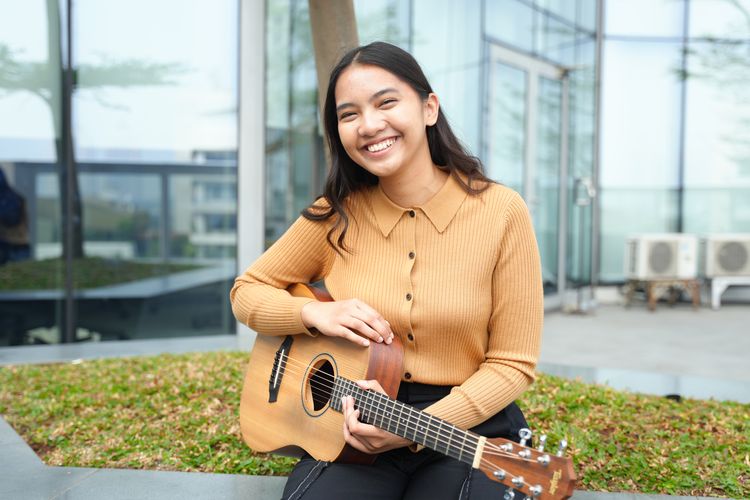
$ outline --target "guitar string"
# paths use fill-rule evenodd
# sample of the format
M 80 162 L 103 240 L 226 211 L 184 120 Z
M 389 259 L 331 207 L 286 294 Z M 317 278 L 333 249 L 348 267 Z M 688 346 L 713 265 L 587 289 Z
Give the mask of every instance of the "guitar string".
M 381 421 L 385 418 L 390 418 L 385 407 L 380 407 L 378 403 L 373 400 L 371 405 L 366 399 L 367 390 L 360 387 L 353 381 L 342 378 L 347 381 L 358 390 L 363 392 L 364 401 L 359 403 L 375 417 L 380 417 Z M 454 439 L 449 429 L 443 429 L 441 424 L 438 422 L 439 427 L 437 432 L 428 427 L 425 437 L 430 437 L 438 440 L 436 444 L 443 444 L 448 448 Z M 333 392 L 335 388 L 335 377 L 316 368 L 312 368 L 310 373 L 319 372 L 319 377 L 328 379 L 331 383 L 328 383 L 311 378 L 310 381 L 311 386 L 316 384 L 319 389 L 329 390 Z M 485 448 L 488 454 L 496 456 L 502 456 L 533 463 L 533 460 L 524 458 L 510 452 L 505 451 L 498 445 L 487 442 Z M 281 359 L 288 364 L 290 361 L 306 369 L 308 365 L 288 355 L 284 355 Z M 435 425 L 434 420 L 437 418 L 425 413 L 421 412 L 416 414 L 418 421 L 417 426 L 421 424 L 421 420 L 420 413 L 425 415 L 429 421 L 428 425 Z M 476 447 L 479 441 L 478 438 L 471 434 L 467 434 L 470 439 L 469 444 Z M 462 433 L 468 432 L 444 421 L 443 422 L 447 425 Z M 411 429 L 406 425 L 404 432 L 411 430 L 417 431 L 416 427 Z M 290 368 L 290 372 L 295 373 L 299 372 Z M 413 411 L 409 405 L 404 406 Z M 380 393 L 376 393 L 382 396 L 387 396 Z M 463 444 L 467 445 L 466 439 Z M 407 420 L 407 424 L 411 423 Z
M 335 379 L 332 375 L 315 368 L 312 368 L 311 372 L 317 372 L 318 376 L 324 380 L 319 381 L 311 377 L 310 380 L 311 386 L 315 385 L 319 389 L 334 391 L 336 384 Z M 449 438 L 440 444 L 449 445 L 451 438 L 450 428 L 448 428 L 439 432 L 433 431 L 431 436 L 428 434 L 424 434 L 429 437 L 438 438 Z M 366 409 L 372 413 L 374 409 L 375 416 L 380 417 L 387 417 L 386 413 L 377 410 L 384 410 L 387 408 L 377 408 L 367 401 L 364 402 L 370 405 Z M 308 365 L 293 358 L 285 354 L 282 358 L 283 361 L 295 363 L 304 371 Z M 464 445 L 468 444 L 475 447 L 479 442 L 478 438 L 470 434 L 464 442 Z M 421 425 L 420 413 L 426 415 L 431 424 L 435 417 L 428 414 L 421 412 L 416 414 L 419 421 L 416 425 Z M 448 425 L 460 432 L 464 433 L 467 432 L 447 422 L 444 423 Z M 353 381 L 349 381 L 355 389 L 366 392 Z M 410 429 L 407 421 L 407 426 L 404 431 L 411 430 L 418 431 L 417 427 Z M 410 406 L 406 405 L 406 407 L 413 411 Z M 372 404 L 378 404 L 374 400 Z
M 533 460 L 521 457 L 511 452 L 508 452 L 493 443 L 485 442 L 485 447 L 479 462 L 492 471 L 499 471 L 503 469 L 484 457 L 485 454 L 513 459 L 517 461 L 535 463 Z M 376 401 L 369 402 L 367 396 L 368 390 L 360 388 L 354 381 L 343 378 L 341 379 L 352 385 L 353 388 L 362 392 L 363 397 L 359 404 L 360 407 L 366 410 L 375 417 L 384 417 L 391 420 L 385 412 L 387 408 L 381 407 Z M 285 367 L 291 362 L 298 366 L 289 369 L 290 373 L 303 374 L 306 369 L 309 365 L 294 358 L 284 353 L 280 358 L 284 363 Z M 318 386 L 332 391 L 335 390 L 335 381 L 333 376 L 316 368 L 312 368 L 311 372 L 320 372 L 318 376 L 327 378 L 333 383 L 327 384 L 320 382 Z M 439 430 L 432 433 L 432 437 L 437 439 L 435 447 L 437 447 L 437 442 L 446 446 L 446 454 L 451 445 L 452 438 L 449 434 L 448 440 L 441 440 L 440 438 L 445 436 L 444 431 L 440 427 Z M 475 453 L 479 442 L 478 438 L 471 434 L 446 422 L 449 425 L 463 433 L 469 438 L 476 441 L 472 443 Z M 426 427 L 425 437 L 429 436 L 430 430 L 429 425 L 434 425 L 433 421 L 434 417 L 428 414 L 424 413 L 430 422 Z M 407 422 L 404 432 L 409 429 L 409 421 L 407 417 Z M 421 418 L 420 413 L 417 413 L 417 418 L 421 424 Z M 414 411 L 409 405 L 403 405 L 411 411 Z M 530 486 L 531 485 L 523 480 L 522 485 Z M 311 378 L 310 380 L 311 386 L 315 380 Z M 417 427 L 413 428 L 416 437 Z M 382 396 L 387 396 L 380 393 L 373 393 Z M 459 457 L 463 454 L 463 446 L 462 448 Z M 463 445 L 467 445 L 465 439 Z M 388 400 L 396 401 L 389 398 Z
M 367 394 L 369 391 L 358 386 L 352 381 L 348 381 L 354 389 L 362 392 L 362 398 L 356 398 L 359 407 L 363 410 L 368 411 L 372 417 L 380 417 L 381 421 L 389 415 L 385 413 L 386 407 L 380 407 L 376 401 L 369 401 Z M 403 405 L 411 412 L 406 416 L 407 420 L 406 424 L 396 422 L 396 426 L 404 425 L 404 432 L 410 431 L 419 432 L 418 426 L 422 423 L 421 414 L 425 415 L 430 422 L 436 418 L 412 408 L 407 405 Z M 437 443 L 442 444 L 448 448 L 450 445 L 451 441 L 459 441 L 450 437 L 449 429 L 442 430 L 439 434 L 428 427 L 429 422 L 422 426 L 428 428 L 424 435 L 434 440 L 437 439 Z M 478 439 L 469 433 L 463 443 L 465 447 L 476 447 L 478 443 Z M 333 392 L 335 389 L 335 381 L 331 383 L 326 383 L 322 381 L 317 383 L 317 387 Z M 322 377 L 332 378 L 330 374 L 323 372 L 319 374 Z M 413 416 L 417 416 L 418 423 L 414 423 L 409 420 Z M 294 368 L 289 368 L 290 373 L 300 373 Z M 466 432 L 446 422 L 457 430 L 462 433 Z M 311 385 L 316 385 L 315 379 L 310 379 Z M 295 359 L 291 358 L 292 362 L 298 363 Z M 386 396 L 380 393 L 373 393 L 382 396 Z M 398 401 L 388 398 L 388 401 Z
M 441 425 L 438 431 L 431 430 L 428 425 L 434 425 L 435 417 L 425 413 L 422 413 L 428 417 L 427 431 L 424 436 L 439 440 L 436 442 L 442 444 L 448 448 L 453 440 L 450 429 L 443 430 Z M 316 368 L 312 368 L 311 372 L 318 372 L 318 377 L 325 379 L 320 381 L 310 377 L 311 386 L 317 384 L 317 388 L 327 390 L 333 391 L 335 387 L 335 378 L 331 375 Z M 365 399 L 360 406 L 362 406 L 376 417 L 385 418 L 389 418 L 385 407 L 380 407 L 376 401 L 369 402 L 366 395 L 362 395 Z M 511 457 L 518 460 L 533 461 L 502 450 L 499 446 L 492 443 L 486 443 L 485 447 L 489 453 L 493 455 Z M 281 357 L 285 364 L 294 363 L 304 370 L 308 365 L 286 354 Z M 469 444 L 476 447 L 479 441 L 478 438 L 471 434 L 467 434 L 467 440 L 464 440 L 464 445 Z M 366 394 L 366 390 L 361 388 L 352 381 L 348 381 L 354 387 Z M 408 430 L 418 431 L 417 427 L 409 428 L 410 423 L 407 419 L 407 423 L 404 433 Z M 447 422 L 444 423 L 463 433 L 467 432 Z M 419 413 L 416 414 L 420 423 L 414 424 L 417 426 L 421 424 L 421 418 Z M 290 368 L 290 372 L 295 373 L 300 373 L 295 369 Z M 323 380 L 328 378 L 328 384 Z M 407 406 L 412 412 L 411 407 Z M 380 393 L 375 393 L 384 396 Z

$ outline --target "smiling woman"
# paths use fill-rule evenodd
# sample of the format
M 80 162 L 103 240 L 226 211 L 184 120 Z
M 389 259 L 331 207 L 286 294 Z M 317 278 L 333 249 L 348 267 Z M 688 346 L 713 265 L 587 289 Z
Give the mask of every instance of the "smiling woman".
M 414 57 L 394 45 L 377 42 L 349 51 L 332 71 L 324 108 L 324 120 L 332 163 L 323 196 L 310 205 L 290 229 L 236 281 L 231 296 L 235 317 L 264 336 L 315 335 L 342 337 L 365 349 L 384 343 L 388 353 L 403 347 L 403 364 L 394 377 L 401 382 L 396 398 L 460 429 L 471 429 L 483 435 L 518 440 L 518 431 L 527 424 L 514 400 L 532 383 L 539 350 L 543 310 L 541 267 L 529 213 L 519 194 L 486 178 L 480 161 L 464 150 L 448 123 L 437 98 Z M 287 484 L 283 498 L 472 498 L 497 498 L 506 489 L 471 466 L 362 421 L 358 402 L 345 396 L 340 404 L 331 402 L 329 407 L 344 414 L 341 423 L 344 441 L 355 451 L 378 455 L 371 466 L 321 462 L 308 455 L 299 462 Z M 287 287 L 322 280 L 335 301 L 327 302 L 288 294 Z M 377 380 L 359 380 L 360 389 L 384 392 Z M 338 361 L 342 366 L 355 364 L 355 355 Z

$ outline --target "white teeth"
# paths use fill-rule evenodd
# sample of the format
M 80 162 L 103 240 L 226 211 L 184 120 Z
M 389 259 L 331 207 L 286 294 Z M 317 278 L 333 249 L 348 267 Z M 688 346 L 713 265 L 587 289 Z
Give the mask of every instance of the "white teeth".
M 367 146 L 367 150 L 371 152 L 376 152 L 381 151 L 393 145 L 396 141 L 395 139 L 391 138 L 386 140 L 379 143 Z

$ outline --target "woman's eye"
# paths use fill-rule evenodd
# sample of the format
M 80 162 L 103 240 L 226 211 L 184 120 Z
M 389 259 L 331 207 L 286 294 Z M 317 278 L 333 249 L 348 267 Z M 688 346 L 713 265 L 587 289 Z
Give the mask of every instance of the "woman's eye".
M 381 107 L 392 104 L 396 102 L 396 99 L 390 98 L 386 99 L 381 102 Z
M 340 121 L 342 121 L 349 117 L 353 116 L 355 114 L 350 112 L 348 113 L 342 113 L 339 118 Z

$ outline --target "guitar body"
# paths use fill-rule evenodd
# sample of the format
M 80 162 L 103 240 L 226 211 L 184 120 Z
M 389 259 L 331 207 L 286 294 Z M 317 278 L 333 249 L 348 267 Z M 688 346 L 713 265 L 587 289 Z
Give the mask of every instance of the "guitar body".
M 314 338 L 304 333 L 287 337 L 258 335 L 247 366 L 240 405 L 240 426 L 244 441 L 255 451 L 300 456 L 304 450 L 319 460 L 355 463 L 373 463 L 375 456 L 362 453 L 348 446 L 343 437 L 343 414 L 330 408 L 331 378 L 339 376 L 352 380 L 377 380 L 392 399 L 397 395 L 402 368 L 403 348 L 397 337 L 388 345 L 371 342 L 369 347 L 360 346 L 339 337 L 328 337 L 320 334 Z M 302 296 L 321 293 L 296 284 L 291 294 Z M 280 361 L 276 356 L 283 343 L 290 338 L 291 342 L 286 357 Z M 271 382 L 275 377 L 278 388 L 274 401 L 270 402 Z

